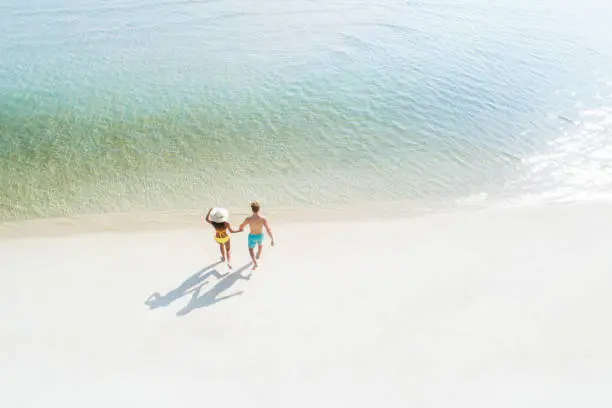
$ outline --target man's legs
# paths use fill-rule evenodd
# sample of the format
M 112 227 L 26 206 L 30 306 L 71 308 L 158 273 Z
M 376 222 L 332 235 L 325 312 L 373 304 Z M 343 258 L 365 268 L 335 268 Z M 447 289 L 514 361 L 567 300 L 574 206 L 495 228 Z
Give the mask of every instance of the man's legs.
M 256 258 L 255 259 L 254 248 L 249 248 L 249 253 L 252 260 L 254 266 L 253 269 L 255 269 L 258 265 Z
M 260 259 L 262 252 L 263 248 L 263 244 L 261 243 L 259 243 L 258 247 L 258 251 L 256 257 L 256 259 Z
M 248 245 L 249 253 L 253 263 L 253 269 L 257 268 L 258 264 L 255 255 L 254 251 L 256 243 L 256 237 L 251 234 L 249 234 L 248 239 Z

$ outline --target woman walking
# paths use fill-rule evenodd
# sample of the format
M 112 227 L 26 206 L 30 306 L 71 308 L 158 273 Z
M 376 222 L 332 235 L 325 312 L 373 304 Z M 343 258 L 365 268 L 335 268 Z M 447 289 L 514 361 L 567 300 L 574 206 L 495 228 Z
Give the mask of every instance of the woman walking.
M 219 245 L 222 261 L 227 263 L 228 268 L 232 269 L 231 262 L 231 244 L 229 232 L 234 233 L 240 232 L 240 230 L 234 230 L 228 221 L 229 215 L 227 210 L 222 208 L 210 208 L 206 216 L 206 222 L 212 225 L 215 231 L 214 239 Z

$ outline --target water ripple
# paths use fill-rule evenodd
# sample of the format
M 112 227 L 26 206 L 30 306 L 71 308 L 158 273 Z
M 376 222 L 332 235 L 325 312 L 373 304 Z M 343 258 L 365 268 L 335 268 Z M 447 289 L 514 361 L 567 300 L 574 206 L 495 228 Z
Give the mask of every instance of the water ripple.
M 605 28 L 612 15 L 591 0 L 554 9 L 552 0 L 529 5 L 503 0 L 492 3 L 480 0 L 397 1 L 264 1 L 247 3 L 234 0 L 126 2 L 95 0 L 89 3 L 23 4 L 0 5 L 0 33 L 5 40 L 0 45 L 0 168 L 0 219 L 13 219 L 121 211 L 178 211 L 197 208 L 207 202 L 239 205 L 256 196 L 278 207 L 319 205 L 332 206 L 390 201 L 432 206 L 459 197 L 515 199 L 519 197 L 591 195 L 610 188 L 609 86 L 612 38 Z M 560 127 L 559 115 L 571 119 Z

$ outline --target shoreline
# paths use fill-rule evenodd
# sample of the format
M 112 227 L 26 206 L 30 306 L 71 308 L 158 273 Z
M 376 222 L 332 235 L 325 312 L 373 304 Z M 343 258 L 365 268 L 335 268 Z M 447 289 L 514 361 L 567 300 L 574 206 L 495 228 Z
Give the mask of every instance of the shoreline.
M 56 237 L 109 232 L 128 233 L 135 233 L 151 231 L 170 231 L 201 228 L 201 216 L 206 214 L 207 208 L 201 210 L 136 212 L 89 214 L 76 216 L 33 219 L 0 222 L 0 241 L 8 239 L 40 237 Z M 272 208 L 267 210 L 264 202 L 261 210 L 275 224 L 344 222 L 348 221 L 378 219 L 403 219 L 438 213 L 455 212 L 450 206 L 432 205 L 428 208 L 424 205 L 417 207 L 414 202 L 397 202 L 375 203 L 366 207 L 358 206 L 328 206 L 321 208 L 301 207 Z M 230 223 L 234 224 L 239 223 L 251 213 L 246 205 L 243 211 L 230 208 Z
M 203 229 L 200 218 L 207 211 L 191 211 L 176 211 L 93 214 L 79 216 L 35 219 L 0 223 L 0 242 L 15 239 L 66 237 L 78 235 L 92 235 L 104 233 L 134 234 L 165 231 L 171 232 Z M 326 224 L 332 223 L 369 222 L 395 220 L 402 221 L 433 216 L 467 215 L 476 213 L 495 214 L 516 211 L 520 212 L 536 210 L 577 207 L 606 208 L 612 206 L 612 200 L 578 200 L 562 202 L 540 202 L 500 205 L 468 205 L 440 206 L 436 208 L 407 208 L 404 202 L 372 204 L 366 208 L 359 207 L 313 208 L 296 208 L 274 209 L 262 212 L 269 217 L 272 225 Z M 239 224 L 250 212 L 230 211 L 230 224 Z

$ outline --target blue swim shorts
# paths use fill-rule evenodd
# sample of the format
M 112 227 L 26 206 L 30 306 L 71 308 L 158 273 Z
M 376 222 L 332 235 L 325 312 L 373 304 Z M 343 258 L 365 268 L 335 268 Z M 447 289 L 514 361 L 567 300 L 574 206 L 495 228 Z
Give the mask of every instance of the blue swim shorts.
M 260 234 L 249 234 L 248 237 L 248 247 L 251 248 L 255 248 L 256 245 L 261 245 L 263 244 L 264 234 L 262 233 Z

